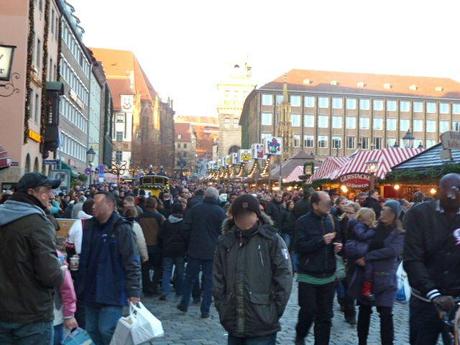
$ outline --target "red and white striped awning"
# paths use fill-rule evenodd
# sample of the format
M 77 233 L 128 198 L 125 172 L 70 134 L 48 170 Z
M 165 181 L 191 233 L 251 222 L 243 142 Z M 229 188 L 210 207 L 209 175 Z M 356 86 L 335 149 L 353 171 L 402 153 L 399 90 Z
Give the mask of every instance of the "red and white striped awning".
M 296 166 L 290 174 L 285 178 L 283 180 L 284 183 L 288 183 L 292 182 L 301 181 L 299 177 L 299 176 L 303 175 L 304 170 L 303 172 L 304 166 L 302 165 L 300 166 Z
M 371 161 L 376 161 L 378 166 L 375 176 L 381 179 L 385 178 L 386 174 L 390 172 L 392 167 L 402 162 L 423 151 L 423 149 L 413 148 L 399 148 L 392 147 L 379 150 L 359 151 L 352 156 L 350 162 L 339 170 L 337 174 L 337 177 L 349 174 L 360 173 L 368 173 L 368 167 L 367 163 Z
M 340 169 L 347 165 L 350 161 L 350 157 L 327 157 L 321 165 L 315 172 L 309 180 L 312 181 L 323 179 L 328 179 L 333 180 L 338 177 L 338 173 Z

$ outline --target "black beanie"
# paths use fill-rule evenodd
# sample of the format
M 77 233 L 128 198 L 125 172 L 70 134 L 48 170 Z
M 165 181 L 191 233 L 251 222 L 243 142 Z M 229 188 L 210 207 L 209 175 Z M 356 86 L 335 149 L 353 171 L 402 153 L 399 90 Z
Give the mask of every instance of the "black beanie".
M 261 214 L 260 205 L 259 201 L 253 196 L 249 194 L 245 194 L 240 196 L 235 199 L 231 206 L 231 215 L 234 217 L 238 216 L 237 215 L 248 211 L 256 213 L 259 218 L 262 218 Z

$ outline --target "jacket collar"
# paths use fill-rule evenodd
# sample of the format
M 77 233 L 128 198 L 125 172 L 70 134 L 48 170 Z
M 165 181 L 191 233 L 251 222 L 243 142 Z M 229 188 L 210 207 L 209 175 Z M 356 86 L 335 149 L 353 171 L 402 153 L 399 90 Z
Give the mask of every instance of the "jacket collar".
M 215 205 L 219 205 L 219 201 L 216 199 L 208 197 L 205 197 L 203 200 L 204 203 L 215 204 Z

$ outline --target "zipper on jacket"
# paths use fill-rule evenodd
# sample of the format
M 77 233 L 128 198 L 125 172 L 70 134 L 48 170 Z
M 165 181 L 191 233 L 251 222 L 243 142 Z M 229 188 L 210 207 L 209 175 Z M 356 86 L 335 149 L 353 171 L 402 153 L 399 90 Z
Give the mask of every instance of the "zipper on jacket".
M 258 251 L 260 259 L 262 266 L 264 266 L 264 262 L 263 257 L 261 250 L 261 246 L 259 243 L 258 247 Z

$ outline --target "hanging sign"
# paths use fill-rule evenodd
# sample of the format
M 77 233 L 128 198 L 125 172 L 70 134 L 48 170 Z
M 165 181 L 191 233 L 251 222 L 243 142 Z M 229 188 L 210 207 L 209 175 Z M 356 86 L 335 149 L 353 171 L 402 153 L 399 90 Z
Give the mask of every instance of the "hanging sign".
M 239 157 L 238 159 L 240 163 L 247 162 L 249 162 L 252 158 L 251 150 L 245 149 L 240 149 L 239 152 Z
M 252 154 L 252 158 L 255 159 L 264 159 L 265 155 L 264 149 L 264 145 L 259 143 L 255 144 L 252 144 L 251 148 Z
M 350 188 L 360 189 L 369 187 L 370 183 L 370 175 L 366 174 L 350 174 L 342 176 L 339 179 L 341 183 Z
M 282 138 L 280 137 L 273 137 L 265 140 L 264 145 L 265 143 L 265 153 L 268 155 L 281 155 L 282 151 Z

